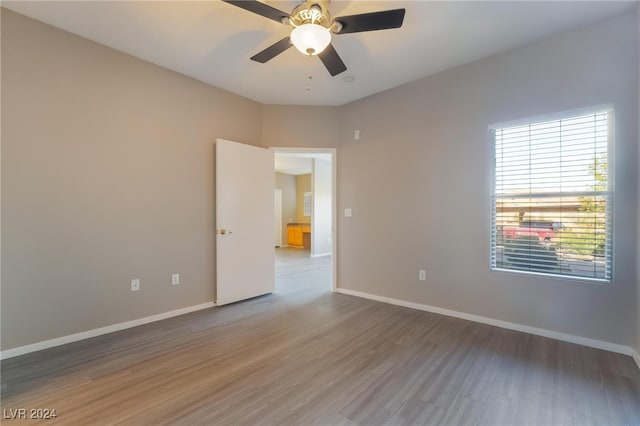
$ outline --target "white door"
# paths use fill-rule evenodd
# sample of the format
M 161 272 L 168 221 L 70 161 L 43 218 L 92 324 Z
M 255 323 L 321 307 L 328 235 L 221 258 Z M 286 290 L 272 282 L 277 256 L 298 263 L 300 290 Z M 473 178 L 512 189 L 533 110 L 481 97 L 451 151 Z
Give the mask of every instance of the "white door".
M 216 230 L 216 304 L 222 305 L 273 292 L 275 279 L 273 234 L 274 218 L 274 190 L 275 184 L 273 151 L 249 145 L 218 139 L 216 143 Z

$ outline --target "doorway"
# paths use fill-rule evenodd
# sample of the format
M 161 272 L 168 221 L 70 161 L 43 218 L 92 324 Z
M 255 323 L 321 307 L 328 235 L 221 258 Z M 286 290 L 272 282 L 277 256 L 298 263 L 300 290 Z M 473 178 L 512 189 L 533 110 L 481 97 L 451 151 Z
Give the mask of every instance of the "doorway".
M 276 212 L 281 215 L 280 224 L 276 223 L 275 248 L 276 292 L 283 293 L 299 292 L 308 293 L 335 291 L 336 285 L 336 264 L 335 260 L 336 246 L 335 230 L 336 210 L 336 150 L 332 148 L 273 148 L 274 156 L 275 189 L 281 193 L 276 196 Z

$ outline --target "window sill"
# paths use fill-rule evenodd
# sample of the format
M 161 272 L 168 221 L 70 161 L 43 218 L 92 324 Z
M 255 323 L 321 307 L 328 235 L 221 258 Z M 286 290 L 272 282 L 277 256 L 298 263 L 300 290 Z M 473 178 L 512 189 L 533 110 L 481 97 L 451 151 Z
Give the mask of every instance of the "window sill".
M 490 268 L 491 272 L 495 272 L 511 274 L 522 276 L 538 277 L 563 281 L 567 281 L 581 283 L 609 286 L 613 284 L 612 280 L 592 278 L 587 277 L 571 276 L 552 274 L 537 272 L 524 271 L 498 268 Z

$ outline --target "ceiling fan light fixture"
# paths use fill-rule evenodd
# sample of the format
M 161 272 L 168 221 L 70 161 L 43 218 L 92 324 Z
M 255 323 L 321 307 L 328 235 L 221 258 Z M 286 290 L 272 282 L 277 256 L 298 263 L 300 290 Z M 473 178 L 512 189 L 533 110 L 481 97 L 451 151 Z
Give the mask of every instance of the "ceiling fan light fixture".
M 298 51 L 306 55 L 317 55 L 323 51 L 331 42 L 331 32 L 326 28 L 317 24 L 308 23 L 299 26 L 293 29 L 290 36 L 291 41 Z

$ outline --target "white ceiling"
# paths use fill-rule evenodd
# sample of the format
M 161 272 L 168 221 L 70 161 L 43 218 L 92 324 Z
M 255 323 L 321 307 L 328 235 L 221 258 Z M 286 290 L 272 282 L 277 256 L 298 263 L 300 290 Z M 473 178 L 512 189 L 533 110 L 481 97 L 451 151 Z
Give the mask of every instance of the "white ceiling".
M 2 1 L 4 7 L 226 90 L 266 104 L 323 105 L 340 105 L 440 71 L 519 46 L 552 34 L 620 14 L 636 8 L 636 1 L 496 1 L 401 1 L 333 0 L 329 8 L 334 17 L 402 7 L 406 8 L 405 24 L 399 29 L 333 36 L 333 44 L 347 66 L 347 71 L 335 77 L 330 76 L 318 58 L 307 58 L 292 48 L 265 64 L 253 62 L 250 57 L 288 34 L 288 27 L 220 1 L 206 1 L 64 1 Z M 272 6 L 289 13 L 298 2 L 264 0 Z M 313 76 L 310 92 L 306 90 L 309 73 Z M 346 82 L 344 77 L 354 77 L 352 82 Z

